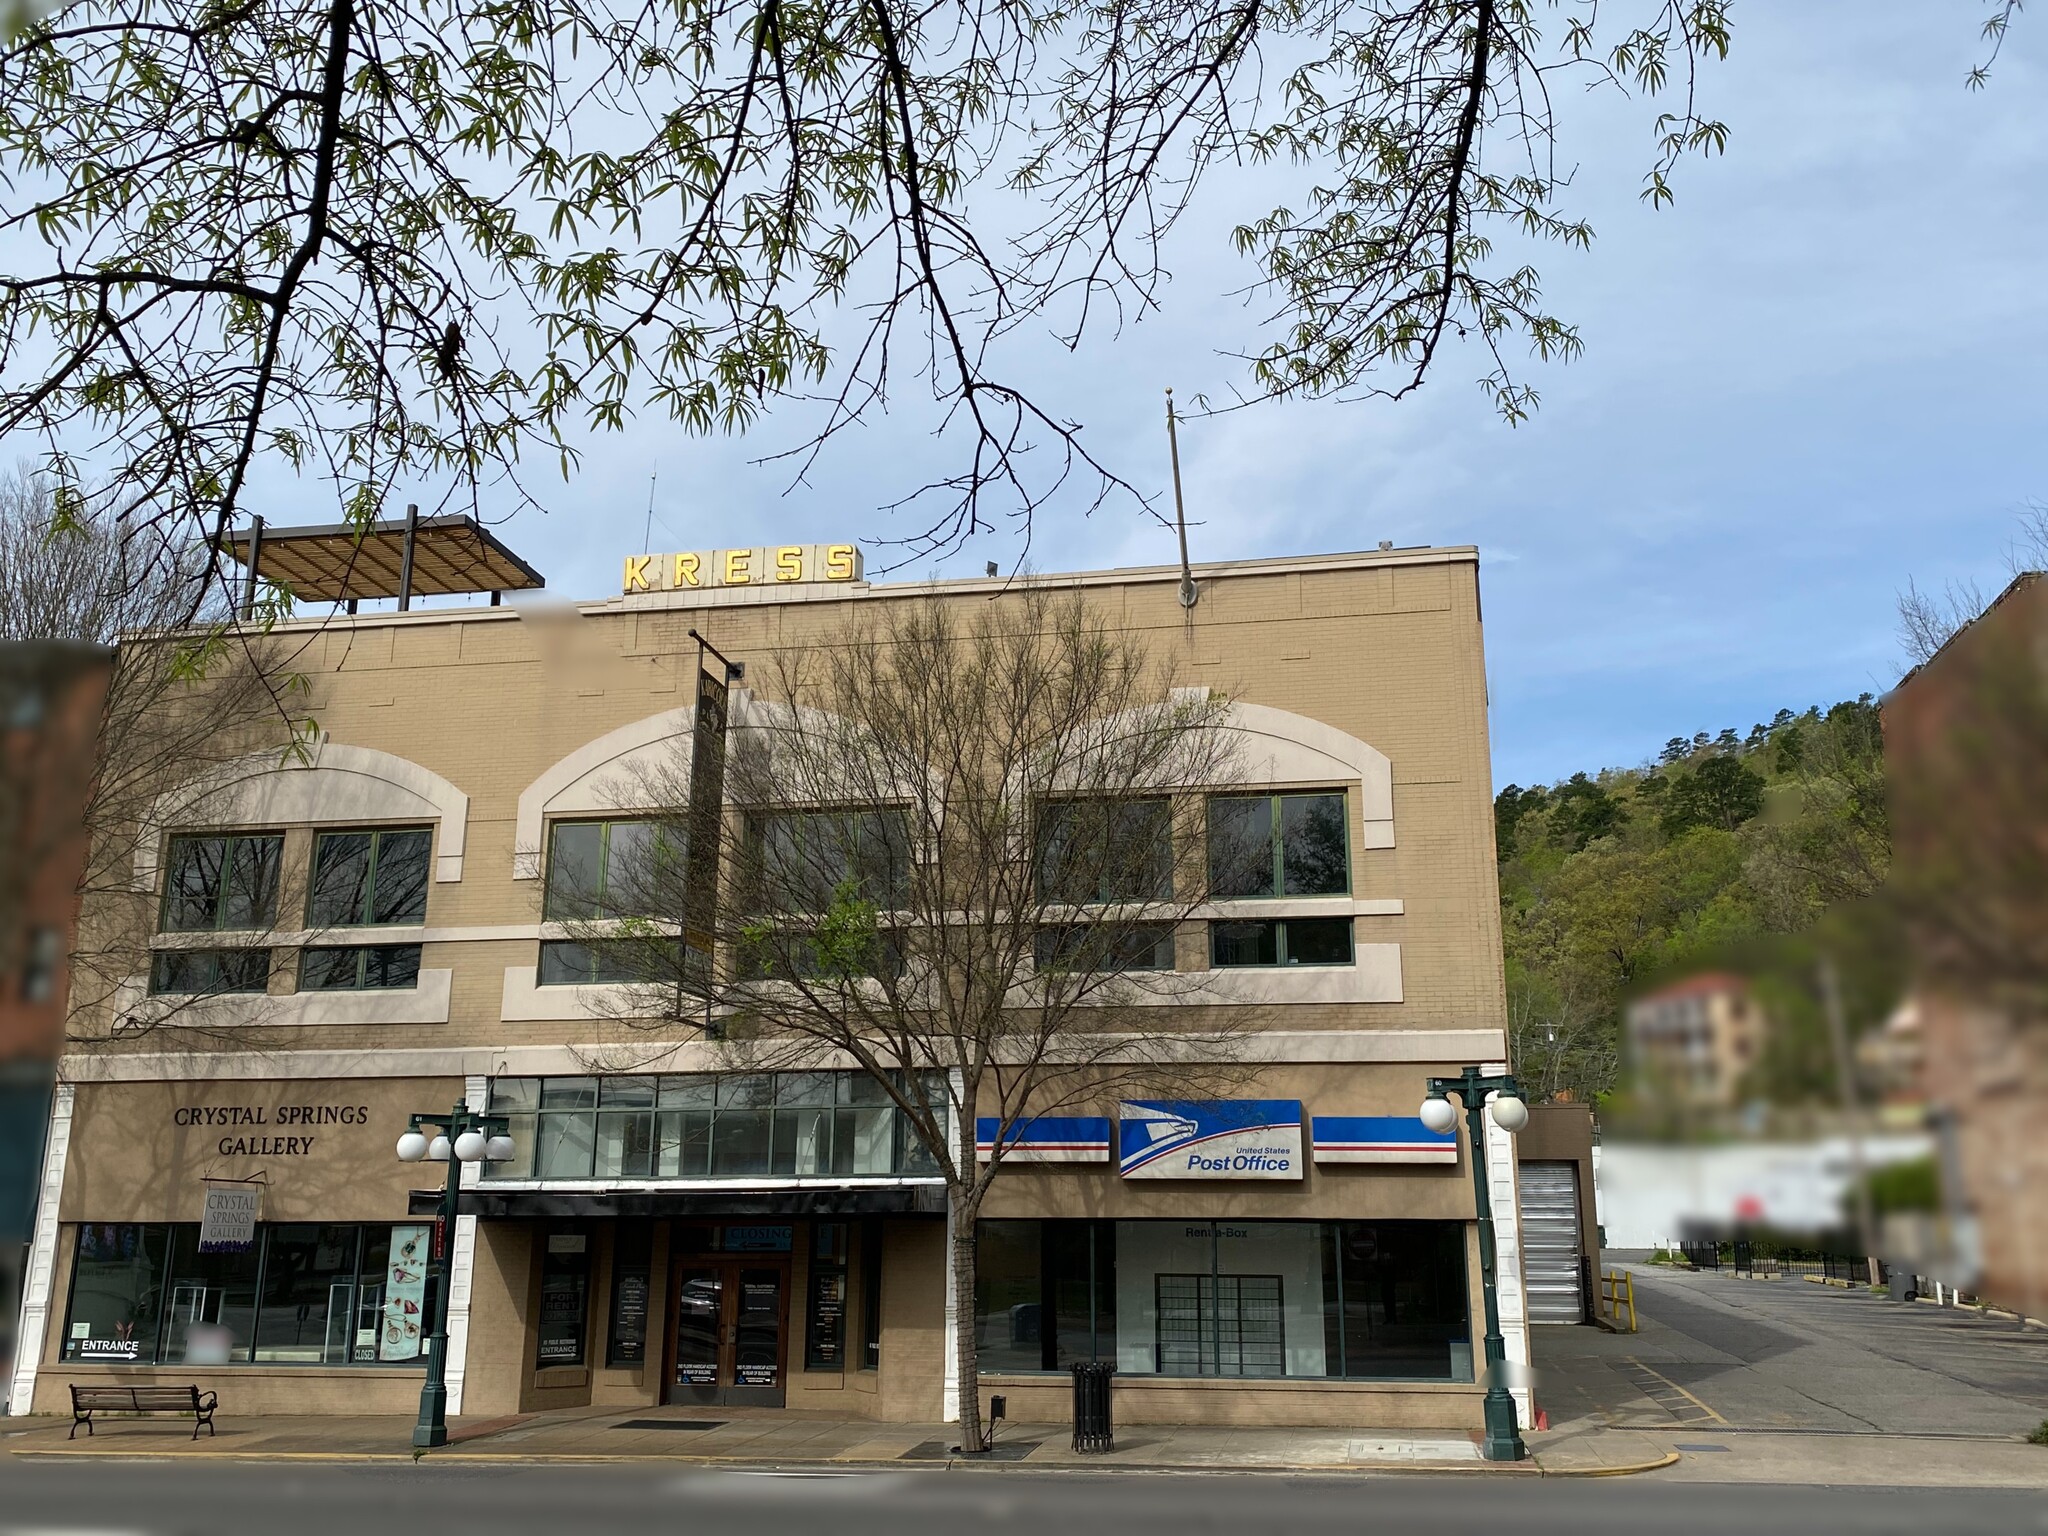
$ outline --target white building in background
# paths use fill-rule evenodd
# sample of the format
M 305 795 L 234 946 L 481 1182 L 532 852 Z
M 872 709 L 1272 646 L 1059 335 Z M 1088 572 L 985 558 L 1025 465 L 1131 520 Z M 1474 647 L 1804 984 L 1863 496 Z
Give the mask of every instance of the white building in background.
M 1605 1250 L 1644 1250 L 1672 1245 L 1688 1237 L 1725 1233 L 1739 1226 L 1767 1228 L 1775 1232 L 1816 1234 L 1841 1228 L 1855 1160 L 1848 1137 L 1834 1137 L 1808 1143 L 1757 1143 L 1715 1146 L 1673 1146 L 1605 1140 L 1596 1165 Z M 1934 1138 L 1924 1134 L 1888 1134 L 1864 1138 L 1861 1157 L 1869 1169 L 1933 1156 Z

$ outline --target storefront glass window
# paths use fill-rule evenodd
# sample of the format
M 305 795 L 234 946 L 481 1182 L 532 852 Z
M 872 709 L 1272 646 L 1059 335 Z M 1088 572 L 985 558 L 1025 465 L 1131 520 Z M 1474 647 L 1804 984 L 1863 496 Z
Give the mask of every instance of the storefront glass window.
M 868 1219 L 861 1227 L 862 1342 L 860 1368 L 864 1370 L 879 1369 L 881 1348 L 883 1227 L 879 1219 Z
M 1152 1221 L 991 1221 L 979 1227 L 976 1323 L 984 1368 L 993 1371 L 1061 1370 L 1076 1359 L 1112 1358 L 1127 1375 L 1471 1380 L 1463 1223 L 1414 1221 L 1371 1223 Z
M 1029 1371 L 1042 1369 L 1043 1314 L 1040 1239 L 1041 1222 L 1033 1220 L 996 1220 L 981 1222 L 977 1235 L 976 1302 L 976 1352 L 983 1371 Z
M 69 1361 L 150 1361 L 155 1355 L 161 1318 L 170 1229 L 136 1224 L 88 1224 L 80 1227 L 62 1359 Z
M 261 1243 L 239 1253 L 200 1253 L 198 1226 L 175 1227 L 161 1359 L 170 1363 L 216 1364 L 249 1362 L 255 1334 Z
M 547 1236 L 542 1272 L 541 1299 L 535 1362 L 539 1367 L 583 1365 L 587 1330 L 588 1242 L 586 1235 L 555 1233 Z
M 294 1225 L 271 1228 L 266 1257 L 255 1353 L 257 1360 L 301 1364 L 338 1364 L 350 1361 L 356 1329 L 360 1229 L 352 1226 Z
M 61 1358 L 179 1365 L 409 1363 L 419 1360 L 428 1228 L 424 1226 L 258 1225 L 254 1246 L 240 1253 L 200 1253 L 198 1224 L 89 1224 L 81 1227 Z

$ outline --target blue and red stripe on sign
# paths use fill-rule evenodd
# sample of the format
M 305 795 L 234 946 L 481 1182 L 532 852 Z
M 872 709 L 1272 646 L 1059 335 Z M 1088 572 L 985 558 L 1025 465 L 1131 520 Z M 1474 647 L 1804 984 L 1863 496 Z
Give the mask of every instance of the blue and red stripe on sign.
M 1316 1163 L 1397 1163 L 1454 1164 L 1457 1159 L 1456 1131 L 1438 1133 L 1427 1129 L 1419 1117 L 1362 1117 L 1316 1116 L 1311 1118 L 1312 1157 Z
M 1004 1139 L 1004 1160 L 1047 1162 L 1107 1162 L 1110 1155 L 1110 1121 L 1105 1117 L 1045 1117 L 1014 1121 Z M 988 1161 L 993 1157 L 1000 1120 L 995 1117 L 979 1117 L 976 1123 L 979 1160 Z

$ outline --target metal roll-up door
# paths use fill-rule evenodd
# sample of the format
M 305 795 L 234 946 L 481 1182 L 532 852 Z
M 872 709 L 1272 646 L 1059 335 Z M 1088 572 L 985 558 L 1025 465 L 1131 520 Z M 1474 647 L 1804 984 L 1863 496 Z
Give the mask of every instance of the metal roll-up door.
M 1577 1163 L 1571 1162 L 1527 1162 L 1519 1165 L 1523 1258 L 1530 1322 L 1537 1324 L 1579 1324 L 1585 1320 Z

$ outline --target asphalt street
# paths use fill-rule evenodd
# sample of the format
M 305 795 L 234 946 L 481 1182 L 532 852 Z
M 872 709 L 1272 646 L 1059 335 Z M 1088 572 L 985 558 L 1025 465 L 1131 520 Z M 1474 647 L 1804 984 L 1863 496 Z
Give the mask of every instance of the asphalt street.
M 0 1472 L 0 1536 L 362 1536 L 367 1532 L 429 1532 L 436 1536 L 559 1536 L 563 1533 L 736 1531 L 745 1536 L 894 1536 L 937 1529 L 1037 1532 L 1055 1528 L 1065 1536 L 1184 1536 L 1191 1532 L 1321 1532 L 1510 1530 L 1534 1536 L 1724 1535 L 1728 1532 L 1921 1536 L 2022 1536 L 2048 1531 L 2048 1505 L 2037 1492 L 1697 1486 L 1679 1490 L 1650 1478 L 1566 1482 L 1529 1477 L 1441 1479 L 1410 1475 L 1317 1478 L 1111 1474 L 1042 1475 L 992 1471 L 788 1475 L 677 1471 L 635 1466 L 456 1469 L 424 1467 L 201 1467 L 142 1463 L 59 1465 L 17 1463 Z
M 2007 1438 L 2028 1433 L 2048 1417 L 2048 1333 L 1959 1309 L 1909 1303 L 1792 1280 L 1750 1281 L 1728 1275 L 1637 1268 L 1635 1285 L 1642 1332 L 1632 1336 L 1603 1335 L 1587 1329 L 1538 1329 L 1534 1337 L 1541 1384 L 1545 1365 L 1563 1403 L 1604 1414 L 1610 1424 L 1702 1423 L 1739 1430 Z

